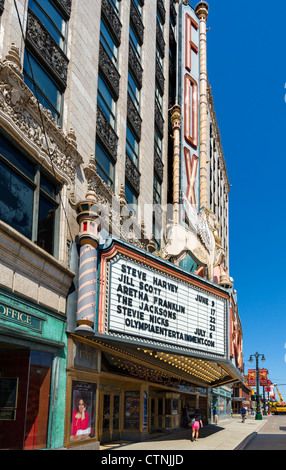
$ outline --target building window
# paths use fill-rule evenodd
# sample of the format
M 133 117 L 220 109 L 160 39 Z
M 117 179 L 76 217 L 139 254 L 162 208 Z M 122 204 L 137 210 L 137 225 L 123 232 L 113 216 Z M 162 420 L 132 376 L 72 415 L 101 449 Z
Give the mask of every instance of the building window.
M 137 36 L 132 26 L 133 25 L 130 25 L 129 34 L 129 38 L 130 44 L 137 57 L 139 61 L 140 63 L 141 61 L 141 47 Z
M 29 8 L 34 12 L 37 17 L 42 23 L 62 50 L 65 51 L 66 45 L 66 41 L 67 23 L 51 1 L 47 0 L 40 0 L 40 2 L 33 0 L 29 0 Z
M 116 67 L 117 69 L 118 63 L 118 48 L 112 35 L 110 31 L 106 25 L 103 20 L 101 20 L 100 31 L 100 40 L 111 60 Z
M 155 173 L 154 175 L 153 192 L 153 199 L 155 204 L 161 204 L 161 184 L 159 180 L 156 175 Z
M 142 17 L 143 13 L 143 9 L 140 2 L 138 1 L 140 0 L 132 0 L 137 9 L 140 16 Z
M 96 144 L 95 158 L 97 166 L 97 171 L 100 177 L 110 186 L 113 191 L 114 188 L 114 176 L 115 170 L 114 165 L 107 154 L 103 149 L 97 141 Z
M 33 162 L 16 147 L 9 142 L 6 138 L 0 135 L 0 219 L 11 226 L 25 236 L 49 253 L 56 257 L 58 249 L 56 239 L 58 212 L 58 184 L 45 173 L 41 166 Z
M 64 63 L 63 68 L 67 67 L 68 60 L 65 55 L 66 47 L 67 25 L 67 21 L 51 0 L 29 0 L 28 8 L 29 6 L 28 18 L 37 17 L 36 27 L 38 28 L 40 41 L 35 37 L 33 27 L 31 32 L 27 27 L 27 36 L 28 40 L 26 44 L 23 67 L 24 79 L 27 85 L 45 108 L 50 110 L 57 124 L 61 125 L 62 113 L 63 93 L 66 86 L 65 79 L 61 76 L 58 62 L 53 59 L 53 54 L 47 54 L 47 43 L 50 46 L 51 41 L 46 42 L 40 35 L 45 32 L 54 41 L 53 52 L 57 52 L 57 48 L 61 49 Z
M 40 64 L 30 52 L 26 50 L 24 58 L 24 76 L 25 82 L 40 102 L 45 108 L 50 110 L 56 122 L 60 125 L 62 109 L 62 102 L 63 92 L 46 70 Z
M 119 17 L 120 13 L 120 4 L 121 0 L 109 0 L 109 1 L 111 5 L 115 11 L 118 17 Z
M 127 204 L 127 207 L 130 213 L 136 218 L 138 214 L 138 198 L 134 192 L 131 188 L 126 182 L 125 185 L 125 192 Z
M 134 105 L 139 113 L 140 113 L 140 91 L 131 73 L 129 71 L 128 76 L 128 91 Z
M 162 114 L 163 112 L 163 97 L 160 91 L 157 81 L 155 83 L 155 99 L 159 109 Z
M 126 147 L 126 151 L 129 156 L 137 168 L 139 167 L 139 142 L 132 131 L 131 130 L 129 125 L 127 125 Z
M 162 138 L 160 136 L 156 126 L 155 125 L 154 142 L 154 147 L 156 152 L 158 156 L 162 159 Z
M 99 106 L 112 128 L 116 131 L 116 103 L 109 88 L 99 73 L 98 78 L 98 98 L 97 102 Z

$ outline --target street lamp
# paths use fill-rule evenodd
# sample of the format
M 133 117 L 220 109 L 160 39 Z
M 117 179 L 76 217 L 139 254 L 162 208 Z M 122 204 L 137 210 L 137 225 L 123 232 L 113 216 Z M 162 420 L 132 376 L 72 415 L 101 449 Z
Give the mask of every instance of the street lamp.
M 261 359 L 262 361 L 266 361 L 265 360 L 264 354 L 261 354 L 257 353 L 254 355 L 250 355 L 250 357 L 249 362 L 253 362 L 253 357 L 257 358 L 256 359 L 256 399 L 257 403 L 256 418 L 254 419 L 258 420 L 262 420 L 262 416 L 260 407 L 259 392 L 259 365 L 258 360 L 260 356 L 262 356 Z

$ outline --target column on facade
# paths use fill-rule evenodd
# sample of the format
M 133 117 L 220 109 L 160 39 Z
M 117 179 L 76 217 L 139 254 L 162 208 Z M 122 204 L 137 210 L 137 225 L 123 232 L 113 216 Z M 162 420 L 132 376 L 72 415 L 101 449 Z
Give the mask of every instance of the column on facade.
M 207 197 L 208 195 L 207 161 L 208 153 L 208 119 L 207 84 L 207 48 L 206 29 L 206 25 L 208 14 L 208 2 L 202 1 L 196 5 L 195 11 L 200 21 L 200 207 L 207 207 L 208 201 Z
M 180 211 L 179 207 L 180 203 L 180 141 L 181 119 L 181 107 L 178 105 L 174 105 L 171 110 L 171 120 L 173 136 L 173 222 L 178 225 L 179 221 L 179 215 Z
M 80 257 L 79 264 L 78 299 L 77 304 L 77 327 L 74 333 L 86 335 L 92 335 L 94 332 L 94 326 L 96 310 L 97 294 L 97 267 L 98 249 L 100 237 L 100 210 L 96 203 L 94 191 L 89 191 L 86 196 L 86 200 L 79 202 L 76 207 L 77 219 L 79 226 Z

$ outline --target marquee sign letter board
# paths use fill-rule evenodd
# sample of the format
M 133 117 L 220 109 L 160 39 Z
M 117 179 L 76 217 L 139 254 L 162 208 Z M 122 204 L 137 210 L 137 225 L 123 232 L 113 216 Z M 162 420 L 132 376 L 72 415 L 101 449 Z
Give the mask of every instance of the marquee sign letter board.
M 177 278 L 174 269 L 174 276 L 135 260 L 122 255 L 118 255 L 107 263 L 106 278 L 107 291 L 105 297 L 105 314 L 107 318 L 108 335 L 124 337 L 128 340 L 142 341 L 142 344 L 158 345 L 199 352 L 212 356 L 226 356 L 226 300 L 227 299 Z

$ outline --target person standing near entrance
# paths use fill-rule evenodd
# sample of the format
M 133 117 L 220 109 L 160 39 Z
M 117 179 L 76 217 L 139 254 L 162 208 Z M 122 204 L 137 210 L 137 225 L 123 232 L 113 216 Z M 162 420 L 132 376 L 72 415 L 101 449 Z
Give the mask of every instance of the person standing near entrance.
M 214 423 L 216 426 L 218 422 L 218 412 L 217 407 L 214 407 L 213 411 L 213 415 Z
M 198 440 L 199 434 L 199 429 L 203 427 L 202 418 L 202 417 L 199 410 L 197 409 L 195 412 L 194 418 L 195 420 L 194 424 L 192 426 L 192 432 L 191 441 Z

